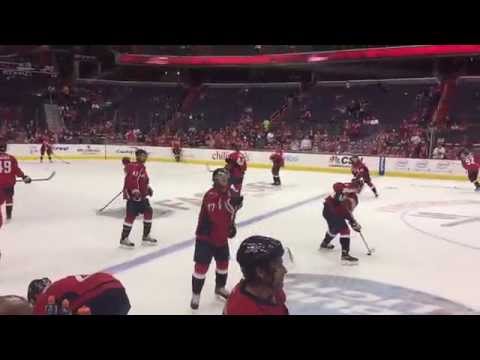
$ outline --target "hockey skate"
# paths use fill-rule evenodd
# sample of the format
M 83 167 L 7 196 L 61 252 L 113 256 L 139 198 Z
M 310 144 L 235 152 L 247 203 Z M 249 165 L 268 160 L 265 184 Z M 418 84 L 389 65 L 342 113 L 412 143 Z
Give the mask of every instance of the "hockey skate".
M 134 243 L 130 241 L 128 237 L 125 238 L 120 240 L 120 246 L 126 248 L 134 248 L 135 244 Z
M 321 241 L 323 242 L 320 245 L 319 250 L 330 250 L 334 249 L 334 245 L 329 243 L 324 242 L 326 241 Z
M 192 298 L 191 301 L 190 306 L 192 310 L 198 310 L 199 307 L 200 295 L 194 294 L 192 294 Z
M 352 256 L 347 253 L 342 253 L 341 258 L 342 264 L 345 265 L 357 265 L 358 263 L 358 258 Z
M 478 187 L 476 187 L 474 191 L 476 192 L 480 192 L 480 186 Z
M 156 245 L 158 241 L 150 236 L 151 235 L 147 235 L 147 236 L 142 238 L 142 244 L 147 246 Z
M 219 298 L 223 300 L 227 300 L 230 294 L 228 290 L 227 290 L 223 287 L 220 288 L 218 287 L 215 288 L 215 293 L 217 296 Z

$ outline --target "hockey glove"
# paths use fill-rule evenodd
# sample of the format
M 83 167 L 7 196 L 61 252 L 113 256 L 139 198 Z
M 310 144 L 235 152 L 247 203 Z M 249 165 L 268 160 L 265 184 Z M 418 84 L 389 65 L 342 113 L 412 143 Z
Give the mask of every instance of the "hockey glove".
M 136 189 L 135 189 L 131 192 L 132 196 L 132 199 L 135 201 L 141 201 L 141 194 L 140 190 Z
M 152 197 L 153 195 L 153 189 L 150 187 L 148 187 L 148 191 L 147 192 L 148 196 Z
M 230 238 L 230 239 L 235 237 L 237 232 L 236 225 L 234 224 L 230 227 L 229 231 L 228 238 Z
M 29 184 L 33 181 L 32 180 L 29 176 L 25 175 L 26 176 L 22 176 L 24 177 L 22 178 L 25 184 Z
M 123 157 L 122 159 L 122 163 L 124 166 L 129 164 L 131 161 L 129 157 Z
M 354 221 L 354 222 L 351 223 L 351 226 L 354 231 L 359 232 L 361 231 L 361 227 L 359 223 L 358 225 L 358 223 Z
M 243 196 L 235 196 L 231 198 L 231 204 L 234 208 L 238 210 L 239 209 L 243 206 Z

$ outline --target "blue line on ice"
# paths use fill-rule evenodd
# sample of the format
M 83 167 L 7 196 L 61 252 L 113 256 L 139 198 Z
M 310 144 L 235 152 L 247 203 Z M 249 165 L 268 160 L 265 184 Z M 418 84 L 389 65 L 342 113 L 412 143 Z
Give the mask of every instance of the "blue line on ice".
M 120 273 L 162 257 L 182 250 L 194 245 L 195 237 L 187 240 L 162 248 L 152 252 L 110 267 L 103 269 L 102 271 L 110 273 Z M 292 204 L 287 206 L 276 209 L 240 222 L 237 224 L 237 228 L 245 227 L 272 217 L 285 212 L 289 211 L 307 204 L 324 198 L 327 194 L 322 194 Z

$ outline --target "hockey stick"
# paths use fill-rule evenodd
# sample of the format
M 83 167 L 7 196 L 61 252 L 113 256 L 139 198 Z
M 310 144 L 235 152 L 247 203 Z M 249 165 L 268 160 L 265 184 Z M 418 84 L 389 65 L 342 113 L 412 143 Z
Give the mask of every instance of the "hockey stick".
M 375 250 L 374 248 L 370 248 L 363 235 L 360 231 L 359 233 L 361 238 L 364 244 L 367 249 L 367 255 L 373 255 L 371 254 L 376 251 Z
M 71 164 L 71 163 L 64 160 L 54 154 L 52 154 L 55 159 L 59 160 L 64 163 L 67 164 Z
M 293 262 L 294 264 L 294 258 L 292 253 L 289 247 L 284 247 L 286 253 L 288 257 L 292 264 Z
M 48 181 L 52 179 L 55 175 L 56 173 L 57 172 L 53 171 L 50 176 L 49 176 L 45 178 L 39 178 L 31 179 L 32 182 L 44 181 Z M 23 180 L 21 180 L 17 179 L 16 182 L 23 182 Z
M 102 208 L 98 210 L 97 209 L 97 213 L 100 213 L 105 209 L 119 197 L 123 192 L 123 190 L 121 191 L 111 200 Z

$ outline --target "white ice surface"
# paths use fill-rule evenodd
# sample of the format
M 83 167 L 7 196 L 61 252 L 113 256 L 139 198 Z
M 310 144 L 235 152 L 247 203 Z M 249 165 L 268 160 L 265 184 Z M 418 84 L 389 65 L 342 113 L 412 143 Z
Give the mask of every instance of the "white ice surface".
M 72 274 L 98 271 L 165 248 L 167 253 L 116 274 L 127 289 L 132 305 L 131 314 L 190 314 L 191 275 L 193 268 L 193 245 L 171 251 L 170 246 L 193 239 L 199 209 L 198 196 L 210 187 L 210 175 L 204 166 L 153 162 L 147 165 L 155 194 L 151 201 L 154 208 L 163 212 L 162 216 L 154 218 L 152 234 L 160 240 L 157 247 L 141 247 L 140 242 L 142 224 L 138 219 L 130 237 L 139 245 L 133 250 L 120 249 L 118 245 L 123 219 L 123 202 L 120 197 L 101 217 L 95 213 L 122 188 L 123 170 L 119 161 L 76 161 L 71 164 L 40 164 L 32 162 L 21 162 L 22 169 L 32 177 L 44 177 L 54 170 L 58 172 L 52 181 L 16 185 L 14 219 L 0 229 L 0 294 L 14 293 L 25 296 L 28 283 L 34 278 L 47 276 L 53 279 Z M 340 266 L 338 240 L 333 241 L 337 248 L 330 254 L 317 251 L 326 229 L 322 216 L 322 200 L 318 199 L 276 214 L 271 212 L 329 192 L 334 181 L 349 181 L 349 175 L 310 172 L 282 171 L 282 189 L 267 185 L 273 180 L 268 169 L 248 169 L 244 183 L 245 204 L 236 219 L 239 223 L 254 218 L 253 222 L 238 228 L 237 237 L 231 241 L 231 260 L 228 286 L 232 287 L 240 278 L 240 271 L 234 259 L 238 243 L 249 235 L 258 234 L 276 237 L 292 250 L 296 263 L 290 267 L 290 273 L 323 274 L 370 280 L 403 287 L 441 297 L 476 310 L 480 309 L 480 292 L 476 286 L 480 261 L 480 223 L 474 216 L 480 217 L 480 194 L 473 192 L 471 184 L 467 182 L 424 180 L 375 177 L 374 181 L 381 195 L 376 200 L 367 185 L 360 196 L 360 204 L 354 213 L 368 242 L 377 252 L 368 257 L 357 233 L 352 235 L 351 254 L 360 257 L 360 266 Z M 220 314 L 224 305 L 213 297 L 214 267 L 212 262 L 202 295 L 200 314 Z M 391 205 L 402 205 L 396 211 Z

